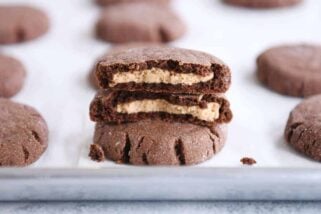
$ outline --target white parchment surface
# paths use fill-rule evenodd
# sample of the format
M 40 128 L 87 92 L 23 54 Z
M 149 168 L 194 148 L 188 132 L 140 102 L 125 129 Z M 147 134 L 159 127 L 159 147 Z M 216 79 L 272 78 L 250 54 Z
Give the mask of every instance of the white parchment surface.
M 321 1 L 313 0 L 307 0 L 300 6 L 286 9 L 268 10 L 254 10 L 244 9 L 227 6 L 218 0 L 174 0 L 172 6 L 182 17 L 187 23 L 189 30 L 185 37 L 171 44 L 180 47 L 196 49 L 208 52 L 220 58 L 232 68 L 233 81 L 232 86 L 228 94 L 234 113 L 234 118 L 229 127 L 228 141 L 225 147 L 216 157 L 198 166 L 225 167 L 240 167 L 240 159 L 246 155 L 255 158 L 258 163 L 255 167 L 321 167 L 319 163 L 312 161 L 298 154 L 286 145 L 282 137 L 288 115 L 291 110 L 301 99 L 283 96 L 270 91 L 259 84 L 255 77 L 255 60 L 257 55 L 265 49 L 271 46 L 285 43 L 304 42 L 310 42 L 321 43 Z M 45 118 L 48 123 L 50 131 L 49 147 L 45 154 L 32 167 L 84 167 L 88 168 L 109 167 L 123 167 L 110 162 L 98 163 L 92 161 L 87 157 L 89 145 L 92 141 L 94 123 L 89 120 L 89 104 L 95 93 L 87 81 L 87 75 L 95 59 L 106 51 L 111 46 L 94 38 L 94 26 L 99 14 L 100 9 L 89 0 L 57 0 L 53 1 L 41 0 L 0 0 L 1 4 L 27 3 L 38 6 L 47 12 L 51 20 L 51 27 L 50 32 L 40 39 L 30 42 L 16 45 L 0 46 L 0 51 L 18 58 L 24 63 L 28 72 L 28 77 L 24 88 L 13 100 L 28 104 L 37 108 Z

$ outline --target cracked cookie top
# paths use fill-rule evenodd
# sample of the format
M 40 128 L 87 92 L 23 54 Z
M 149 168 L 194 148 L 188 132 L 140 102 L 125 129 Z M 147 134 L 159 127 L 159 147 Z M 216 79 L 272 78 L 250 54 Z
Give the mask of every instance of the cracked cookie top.
M 285 138 L 289 144 L 295 148 L 298 151 L 316 160 L 321 161 L 321 95 L 317 95 L 309 98 L 300 103 L 290 114 L 285 131 Z
M 202 162 L 210 158 L 221 150 L 225 143 L 226 135 L 226 126 L 222 125 L 217 125 L 211 129 L 206 127 L 185 123 L 170 123 L 159 120 L 143 120 L 133 123 L 118 124 L 114 125 L 105 123 L 97 123 L 95 131 L 94 142 L 91 147 L 89 156 L 94 160 L 101 161 L 108 159 L 112 160 L 116 162 L 138 165 L 189 165 Z

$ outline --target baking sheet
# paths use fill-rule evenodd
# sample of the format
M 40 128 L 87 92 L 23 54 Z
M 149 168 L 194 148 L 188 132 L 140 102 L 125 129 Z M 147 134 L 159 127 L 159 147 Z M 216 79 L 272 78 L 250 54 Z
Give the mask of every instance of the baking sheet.
M 306 0 L 304 4 L 297 7 L 279 10 L 251 10 L 231 7 L 223 4 L 218 0 L 174 0 L 173 7 L 182 17 L 188 25 L 189 30 L 185 37 L 171 44 L 180 47 L 196 49 L 212 53 L 226 62 L 232 68 L 233 83 L 228 95 L 235 116 L 229 127 L 228 141 L 224 149 L 211 160 L 198 166 L 203 167 L 240 167 L 240 159 L 246 155 L 255 158 L 258 163 L 255 167 L 321 167 L 319 163 L 310 160 L 296 153 L 285 144 L 282 135 L 289 112 L 301 99 L 282 96 L 266 89 L 259 84 L 255 77 L 255 59 L 260 52 L 273 45 L 296 42 L 312 42 L 321 43 L 321 1 Z M 30 168 L 56 168 L 67 167 L 76 168 L 129 167 L 116 165 L 111 162 L 97 163 L 92 161 L 87 157 L 89 145 L 92 141 L 94 123 L 89 120 L 88 112 L 89 104 L 95 93 L 87 81 L 87 75 L 95 59 L 108 49 L 109 45 L 94 38 L 94 25 L 99 15 L 99 8 L 89 0 L 58 0 L 54 1 L 32 0 L 0 0 L 0 3 L 27 3 L 40 7 L 49 14 L 51 21 L 51 29 L 47 35 L 35 41 L 16 45 L 0 46 L 2 52 L 19 58 L 26 66 L 28 73 L 28 78 L 22 91 L 13 100 L 28 104 L 37 108 L 45 118 L 49 125 L 50 135 L 49 146 L 45 154 Z

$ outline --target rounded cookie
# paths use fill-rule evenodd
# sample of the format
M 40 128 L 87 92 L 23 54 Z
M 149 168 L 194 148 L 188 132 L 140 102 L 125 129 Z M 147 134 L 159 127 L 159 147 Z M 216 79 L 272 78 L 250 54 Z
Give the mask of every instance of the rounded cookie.
M 33 108 L 22 104 L 16 103 L 4 98 L 0 98 L 0 166 L 19 166 L 17 167 L 28 165 L 39 159 L 39 158 L 47 148 L 48 130 L 46 123 L 40 114 Z
M 258 79 L 264 84 L 271 89 L 282 94 L 301 97 L 308 96 L 321 93 L 321 45 L 306 45 L 302 44 L 298 45 L 280 46 L 269 49 L 260 55 L 257 60 L 257 71 Z
M 34 39 L 44 34 L 48 31 L 49 27 L 49 22 L 48 18 L 46 14 L 40 10 L 32 7 L 26 6 L 0 6 L 0 44 L 4 44 L 17 43 L 26 41 Z
M 3 97 L 8 98 L 13 96 L 19 92 L 23 86 L 25 80 L 26 74 L 25 68 L 24 67 L 21 62 L 11 57 L 3 55 L 0 54 L 0 97 Z
M 225 142 L 226 134 L 226 126 L 218 126 L 210 130 L 209 128 L 187 123 L 173 123 L 156 120 L 143 120 L 138 122 L 114 125 L 103 123 L 97 123 L 94 138 L 94 144 L 91 145 L 89 156 L 94 160 L 99 161 L 110 159 L 117 162 L 126 163 L 137 165 L 189 165 L 199 163 L 209 159 L 215 154 L 221 150 Z
M 96 0 L 96 2 L 98 5 L 105 6 L 109 6 L 114 4 L 125 3 L 140 2 L 149 3 L 166 4 L 167 4 L 171 1 L 169 0 Z
M 288 143 L 294 148 L 301 153 L 305 154 L 305 155 L 318 161 L 321 161 L 321 95 L 317 95 L 306 99 L 297 106 L 295 108 L 290 114 L 286 127 L 285 132 L 285 138 Z
M 96 78 L 96 74 L 95 74 L 97 62 L 105 58 L 110 55 L 118 53 L 130 49 L 144 47 L 150 47 L 161 46 L 158 44 L 146 42 L 131 42 L 133 43 L 129 43 L 117 45 L 114 46 L 110 49 L 103 55 L 96 60 L 96 62 L 93 67 L 90 71 L 89 76 L 89 81 L 91 84 L 93 86 L 98 89 L 99 88 L 99 84 L 97 79 Z
M 232 5 L 245 7 L 254 8 L 272 8 L 283 7 L 292 6 L 302 2 L 304 0 L 223 0 L 227 3 Z
M 106 8 L 102 13 L 102 15 L 96 25 L 96 31 L 97 37 L 108 42 L 116 43 L 139 42 L 153 42 L 158 43 L 165 42 L 169 42 L 179 38 L 185 33 L 185 26 L 181 19 L 168 7 L 162 5 L 156 4 L 133 3 L 129 4 L 121 4 Z

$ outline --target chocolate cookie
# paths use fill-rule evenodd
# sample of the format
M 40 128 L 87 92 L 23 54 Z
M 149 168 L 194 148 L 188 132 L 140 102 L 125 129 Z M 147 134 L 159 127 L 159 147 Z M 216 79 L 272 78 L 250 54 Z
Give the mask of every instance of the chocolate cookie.
M 161 45 L 153 43 L 145 42 L 134 42 L 130 43 L 117 45 L 114 46 L 103 55 L 100 57 L 98 59 L 93 67 L 90 72 L 89 76 L 89 80 L 93 87 L 94 86 L 95 88 L 99 88 L 99 84 L 95 74 L 96 68 L 96 64 L 100 61 L 107 57 L 106 56 L 118 53 L 129 49 L 147 47 L 156 47 Z
M 178 39 L 185 33 L 185 26 L 181 19 L 168 7 L 162 5 L 156 4 L 133 3 L 131 4 L 120 4 L 106 8 L 102 13 L 101 17 L 97 23 L 96 28 L 96 33 L 99 38 L 108 42 L 116 43 L 139 42 L 156 42 L 154 43 L 169 42 Z
M 257 74 L 260 81 L 271 89 L 282 94 L 301 97 L 304 96 L 308 96 L 321 93 L 321 46 L 315 45 L 292 45 L 290 46 L 280 46 L 269 49 L 260 55 L 257 60 Z
M 163 4 L 167 4 L 171 1 L 169 0 L 96 0 L 96 3 L 99 5 L 104 6 L 108 6 L 121 3 L 126 3 L 139 2 L 150 3 Z
M 285 132 L 285 138 L 288 143 L 299 152 L 304 154 L 318 161 L 321 161 L 321 95 L 317 95 L 309 98 L 300 103 L 290 114 L 286 127 Z
M 224 98 L 218 95 L 211 94 L 203 95 L 172 94 L 166 93 L 131 92 L 125 91 L 117 91 L 108 90 L 98 92 L 90 107 L 90 115 L 92 120 L 98 122 L 118 123 L 135 122 L 145 119 L 160 119 L 165 121 L 190 123 L 212 127 L 218 123 L 228 123 L 232 118 L 232 114 L 229 102 Z
M 96 76 L 101 87 L 106 89 L 110 88 L 120 90 L 177 93 L 209 94 L 214 93 L 223 93 L 229 88 L 231 81 L 231 76 L 229 68 L 223 62 L 211 55 L 197 51 L 171 47 L 149 47 L 147 48 L 137 48 L 110 55 L 105 58 L 98 63 L 96 71 Z
M 292 6 L 297 4 L 303 1 L 304 0 L 224 0 L 226 3 L 238 6 L 254 8 L 272 8 L 281 7 Z
M 4 97 L 8 98 L 13 96 L 18 93 L 21 89 L 23 85 L 26 75 L 25 69 L 23 65 L 17 60 L 11 57 L 3 55 L 0 55 L 0 97 Z
M 49 27 L 49 22 L 48 18 L 45 13 L 38 9 L 27 6 L 0 6 L 0 43 L 2 44 L 17 43 L 26 41 L 34 39 L 41 36 L 48 31 Z
M 118 125 L 112 125 L 104 123 L 97 123 L 95 132 L 94 141 L 90 148 L 90 152 L 89 156 L 94 160 L 101 161 L 108 159 L 118 162 L 139 165 L 188 165 L 200 163 L 208 159 L 221 150 L 225 142 L 226 134 L 226 126 L 218 126 L 211 130 L 208 128 L 190 124 L 170 123 L 158 120 L 144 120 L 136 123 L 129 123 Z
M 0 97 L 0 166 L 23 166 L 31 164 L 37 160 L 47 148 L 48 130 L 46 123 L 42 117 L 34 108 L 21 104 L 16 103 Z

